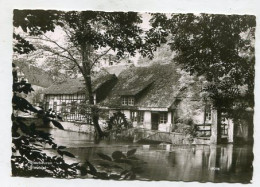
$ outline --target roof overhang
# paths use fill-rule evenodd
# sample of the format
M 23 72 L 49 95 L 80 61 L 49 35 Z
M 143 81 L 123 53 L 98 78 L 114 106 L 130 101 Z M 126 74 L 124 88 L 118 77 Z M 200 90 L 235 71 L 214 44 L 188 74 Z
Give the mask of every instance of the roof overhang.
M 169 109 L 168 108 L 154 107 L 138 107 L 138 110 L 149 111 L 168 111 Z
M 103 107 L 103 109 L 118 110 L 133 110 L 148 111 L 161 112 L 165 112 L 169 111 L 169 108 L 152 107 L 133 107 L 129 108 L 123 107 Z

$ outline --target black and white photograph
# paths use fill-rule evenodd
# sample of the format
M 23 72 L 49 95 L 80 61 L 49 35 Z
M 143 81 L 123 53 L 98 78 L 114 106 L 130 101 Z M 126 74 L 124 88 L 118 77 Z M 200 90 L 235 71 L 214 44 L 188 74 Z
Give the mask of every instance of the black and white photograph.
M 257 175 L 254 168 L 256 134 L 254 130 L 255 105 L 256 63 L 255 52 L 257 17 L 253 14 L 232 14 L 197 12 L 178 12 L 130 11 L 74 10 L 15 8 L 12 11 L 12 58 L 9 64 L 12 76 L 10 103 L 12 110 L 9 116 L 11 136 L 9 137 L 11 153 L 9 160 L 11 178 L 31 178 L 60 179 L 71 180 L 78 179 L 86 181 L 132 181 L 151 182 L 156 181 L 183 182 L 252 184 L 253 176 Z

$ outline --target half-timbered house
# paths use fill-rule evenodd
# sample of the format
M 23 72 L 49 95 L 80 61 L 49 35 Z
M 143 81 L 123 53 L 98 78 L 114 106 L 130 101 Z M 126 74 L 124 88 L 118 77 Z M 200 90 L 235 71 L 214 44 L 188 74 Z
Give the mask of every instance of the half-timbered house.
M 215 118 L 216 111 L 212 110 L 212 106 L 210 100 L 206 100 L 202 95 L 202 86 L 203 80 L 198 77 L 194 77 L 187 81 L 186 75 L 173 63 L 167 64 L 156 64 L 148 66 L 143 66 L 139 67 L 131 66 L 122 70 L 118 76 L 109 73 L 105 71 L 93 79 L 93 93 L 95 101 L 108 117 L 113 115 L 116 111 L 120 111 L 125 114 L 126 118 L 131 121 L 134 127 L 147 129 L 156 131 L 171 132 L 176 130 L 180 124 L 195 124 L 198 128 L 198 135 L 204 137 L 212 137 L 212 125 Z M 45 99 L 45 109 L 52 108 L 63 116 L 65 120 L 72 121 L 84 121 L 89 122 L 85 115 L 81 114 L 80 103 L 83 103 L 87 95 L 84 89 L 83 79 L 69 79 L 62 83 L 53 85 L 46 90 Z M 229 142 L 233 142 L 233 137 L 236 136 L 233 121 L 228 119 L 223 119 L 222 124 L 221 135 Z
M 51 109 L 62 116 L 64 120 L 70 121 L 74 121 L 89 122 L 90 118 L 87 118 L 86 111 L 87 113 L 86 105 L 88 97 L 88 92 L 86 91 L 83 78 L 79 78 L 75 79 L 67 79 L 62 82 L 56 83 L 51 86 L 47 89 L 45 91 L 44 101 L 46 110 Z M 103 100 L 106 96 L 107 92 L 109 92 L 116 82 L 117 79 L 115 75 L 110 74 L 106 72 L 102 72 L 94 78 L 92 83 L 93 89 L 94 103 L 96 104 Z

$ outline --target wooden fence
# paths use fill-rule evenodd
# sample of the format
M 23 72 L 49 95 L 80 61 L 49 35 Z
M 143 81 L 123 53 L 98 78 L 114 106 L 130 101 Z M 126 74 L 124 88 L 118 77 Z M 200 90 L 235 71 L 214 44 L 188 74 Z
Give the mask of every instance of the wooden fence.
M 211 135 L 211 124 L 200 124 L 196 125 L 197 127 L 198 136 L 201 137 L 210 137 Z M 228 125 L 226 124 L 221 124 L 221 135 L 223 136 L 227 136 L 228 134 Z

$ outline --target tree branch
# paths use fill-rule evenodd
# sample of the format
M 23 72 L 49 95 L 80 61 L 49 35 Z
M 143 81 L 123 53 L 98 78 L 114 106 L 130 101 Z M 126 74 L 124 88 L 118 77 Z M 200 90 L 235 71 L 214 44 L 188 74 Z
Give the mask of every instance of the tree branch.
M 51 53 L 61 57 L 64 58 L 69 59 L 67 60 L 73 61 L 73 59 L 65 55 L 62 55 L 63 52 L 59 52 L 52 50 L 49 48 L 46 47 L 42 49 L 48 52 L 52 52 Z
M 49 42 L 54 44 L 59 48 L 63 50 L 62 52 L 57 52 L 52 50 L 48 47 L 47 51 L 48 51 L 59 56 L 67 59 L 73 62 L 74 62 L 81 72 L 82 73 L 83 73 L 83 69 L 82 68 L 78 62 L 74 57 L 69 50 L 64 47 L 63 47 L 55 41 L 51 39 L 45 35 L 42 35 L 47 39 L 41 38 L 35 38 L 33 39 L 38 39 Z M 68 53 L 69 57 L 61 54 L 61 53 L 65 53 L 64 52 Z M 47 48 L 43 49 L 46 50 L 46 49 Z
M 72 39 L 72 36 L 68 33 L 70 32 L 67 28 L 63 27 L 63 30 L 67 36 L 69 40 L 78 51 L 80 54 L 81 52 L 80 48 L 77 47 L 74 43 Z
M 101 54 L 95 59 L 94 59 L 92 64 L 91 67 L 92 68 L 97 61 L 102 57 L 108 53 L 111 49 L 110 47 L 109 49 L 105 51 L 105 52 Z
M 69 50 L 64 47 L 63 47 L 60 45 L 55 41 L 51 39 L 45 35 L 42 35 L 48 39 L 46 39 L 44 40 L 50 42 L 54 44 L 68 53 L 71 58 L 75 60 L 73 61 L 77 61 L 70 52 Z

